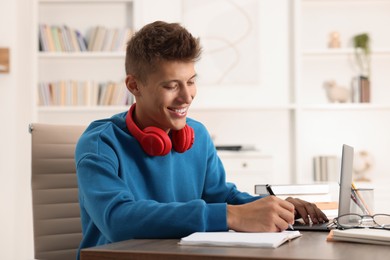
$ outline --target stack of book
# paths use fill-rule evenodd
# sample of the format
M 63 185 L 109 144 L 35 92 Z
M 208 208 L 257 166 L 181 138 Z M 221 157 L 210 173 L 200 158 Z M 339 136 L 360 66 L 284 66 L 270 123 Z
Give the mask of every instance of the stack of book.
M 312 184 L 282 184 L 272 185 L 272 189 L 275 195 L 283 199 L 289 197 L 293 197 L 302 199 L 307 201 L 316 202 L 328 202 L 332 201 L 331 191 L 330 189 L 330 185 L 325 183 L 314 183 Z M 255 185 L 255 194 L 262 196 L 268 195 L 269 194 L 267 190 L 264 185 Z
M 114 106 L 128 105 L 133 103 L 133 96 L 127 89 L 123 83 L 109 82 L 99 83 L 92 81 L 77 82 L 79 81 L 67 80 L 69 81 L 45 82 L 41 82 L 38 87 L 39 97 L 38 104 L 42 106 Z
M 359 243 L 376 244 L 381 245 L 385 245 L 390 246 L 390 234 L 389 230 L 388 230 L 362 228 L 361 229 L 331 230 L 327 237 L 327 241 L 333 242 L 334 241 L 345 241 Z

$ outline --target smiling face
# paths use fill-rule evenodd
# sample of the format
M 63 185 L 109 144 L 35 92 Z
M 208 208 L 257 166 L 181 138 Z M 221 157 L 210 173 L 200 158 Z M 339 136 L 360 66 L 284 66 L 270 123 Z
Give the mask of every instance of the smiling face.
M 187 112 L 196 94 L 196 88 L 195 81 L 196 75 L 194 62 L 172 61 L 160 61 L 156 70 L 149 75 L 145 81 L 138 80 L 129 74 L 126 79 L 126 85 L 135 97 L 137 105 L 135 109 L 135 113 L 134 120 L 140 129 L 150 126 L 158 127 L 168 133 L 171 130 L 179 130 L 185 127 Z

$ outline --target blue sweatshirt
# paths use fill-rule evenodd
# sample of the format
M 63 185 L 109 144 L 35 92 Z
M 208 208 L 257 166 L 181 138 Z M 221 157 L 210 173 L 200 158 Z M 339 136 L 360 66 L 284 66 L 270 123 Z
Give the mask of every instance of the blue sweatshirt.
M 129 132 L 126 126 L 125 120 L 126 112 L 115 115 L 109 119 L 99 120 L 92 123 L 81 137 L 77 145 L 75 153 L 83 236 L 79 249 L 129 239 L 140 238 L 179 238 L 198 231 L 224 231 L 228 230 L 227 221 L 227 204 L 241 204 L 253 201 L 259 198 L 238 191 L 234 185 L 225 181 L 225 172 L 209 134 L 202 124 L 194 120 L 187 118 L 187 124 L 193 128 L 195 133 L 195 140 L 192 148 L 182 154 L 173 150 L 165 156 L 150 156 L 145 153 L 139 143 Z

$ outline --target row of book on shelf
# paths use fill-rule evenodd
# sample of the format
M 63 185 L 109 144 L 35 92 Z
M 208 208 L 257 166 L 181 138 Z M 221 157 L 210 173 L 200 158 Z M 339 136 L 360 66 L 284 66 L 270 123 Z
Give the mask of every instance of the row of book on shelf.
M 39 24 L 39 41 L 40 51 L 47 52 L 84 52 L 88 51 L 99 52 L 120 52 L 125 50 L 127 42 L 132 37 L 132 31 L 129 27 L 121 28 L 109 28 L 102 26 L 96 26 L 92 28 L 84 35 L 79 30 L 69 27 L 66 25 L 57 25 Z
M 119 106 L 132 104 L 134 100 L 133 96 L 127 89 L 123 82 L 120 83 L 116 82 L 103 82 L 87 81 L 61 80 L 63 81 L 51 82 L 40 82 L 38 88 L 38 105 L 43 106 Z
M 333 182 L 338 181 L 339 177 L 340 161 L 338 157 L 334 155 L 319 155 L 321 156 L 317 156 L 313 157 L 313 167 L 314 181 L 323 182 L 329 182 L 327 181 Z

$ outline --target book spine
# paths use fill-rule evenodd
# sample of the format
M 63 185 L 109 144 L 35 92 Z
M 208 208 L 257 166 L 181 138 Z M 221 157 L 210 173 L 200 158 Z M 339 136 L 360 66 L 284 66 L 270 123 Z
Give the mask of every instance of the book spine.
M 106 28 L 99 26 L 96 33 L 96 36 L 93 43 L 92 47 L 92 51 L 97 52 L 102 50 L 104 40 L 106 32 Z
M 56 51 L 56 47 L 55 47 L 53 35 L 50 26 L 44 23 L 43 28 L 45 31 L 45 36 L 47 39 L 47 43 L 48 51 L 52 52 Z
M 107 29 L 102 46 L 101 51 L 108 52 L 110 51 L 111 46 L 113 39 L 114 34 L 114 30 L 112 29 Z
M 56 53 L 57 52 L 61 52 L 62 50 L 62 49 L 59 36 L 58 34 L 58 30 L 56 26 L 52 26 L 51 28 L 51 32 L 53 36 L 54 44 Z
M 364 76 L 357 76 L 352 79 L 352 101 L 354 102 L 365 103 L 369 103 L 371 98 L 370 95 L 370 81 L 368 77 Z
M 68 28 L 69 30 L 69 34 L 71 42 L 72 50 L 76 52 L 80 52 L 81 50 L 78 42 L 76 33 L 74 29 L 70 28 Z
M 68 27 L 65 25 L 64 25 L 59 29 L 61 29 L 64 43 L 65 49 L 68 52 L 73 52 L 75 51 L 72 44 L 70 32 L 69 27 Z
M 45 26 L 44 24 L 40 24 L 39 27 L 39 36 L 40 50 L 45 52 L 49 51 L 48 40 L 48 36 L 47 38 Z
M 80 51 L 84 52 L 89 50 L 88 49 L 87 43 L 85 39 L 81 33 L 77 30 L 75 30 L 76 36 L 80 49 Z
M 370 82 L 368 78 L 363 76 L 360 76 L 360 81 L 359 79 L 360 85 L 360 102 L 363 103 L 369 103 L 370 101 Z
M 313 177 L 314 181 L 320 181 L 321 179 L 321 169 L 320 158 L 321 157 L 317 156 L 313 158 Z
M 96 36 L 98 29 L 98 27 L 95 27 L 91 29 L 89 33 L 89 37 L 86 39 L 88 39 L 87 42 L 87 49 L 88 51 L 92 51 L 93 49 L 94 44 Z
M 119 36 L 119 29 L 115 28 L 117 29 L 114 29 L 112 40 L 110 48 L 110 51 L 115 51 L 115 46 Z

